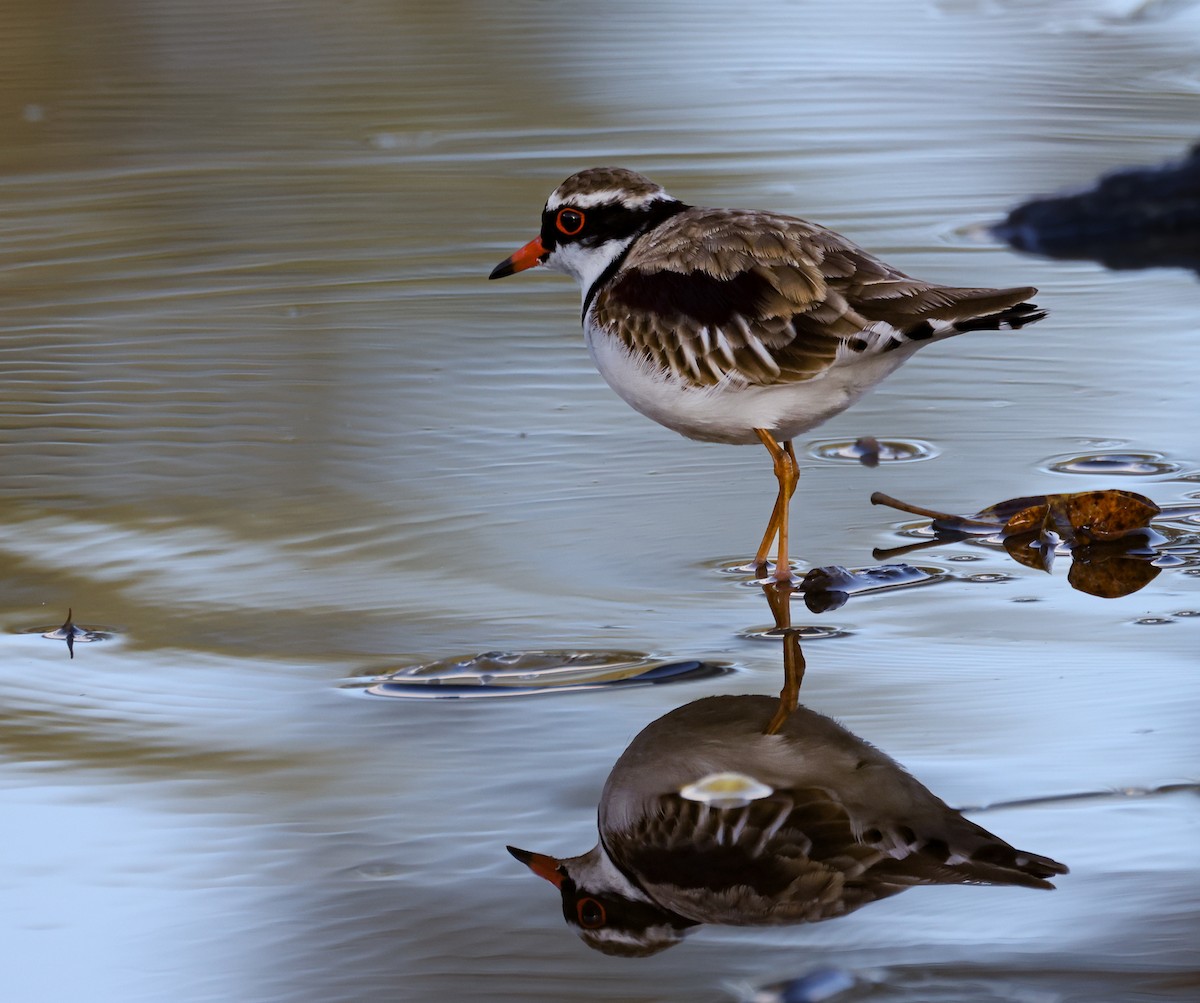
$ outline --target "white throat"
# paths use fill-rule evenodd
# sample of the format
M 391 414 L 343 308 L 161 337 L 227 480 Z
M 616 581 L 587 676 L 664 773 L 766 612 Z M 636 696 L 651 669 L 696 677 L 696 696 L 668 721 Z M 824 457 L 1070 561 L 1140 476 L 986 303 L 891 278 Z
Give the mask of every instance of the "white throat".
M 595 247 L 585 247 L 575 243 L 559 245 L 547 259 L 545 263 L 546 267 L 573 277 L 580 285 L 584 297 L 603 273 L 625 250 L 635 237 L 609 240 Z
M 618 895 L 630 900 L 650 903 L 653 902 L 622 873 L 609 857 L 602 845 L 598 845 L 590 851 L 578 857 L 568 859 L 563 861 L 565 868 L 580 890 L 595 893 L 606 893 Z

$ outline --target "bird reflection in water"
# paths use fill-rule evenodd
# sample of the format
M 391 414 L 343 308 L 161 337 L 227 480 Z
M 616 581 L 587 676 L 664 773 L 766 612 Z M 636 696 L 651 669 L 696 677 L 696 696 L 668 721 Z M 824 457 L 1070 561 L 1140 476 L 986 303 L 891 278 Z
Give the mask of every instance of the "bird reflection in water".
M 992 884 L 1051 889 L 1050 877 L 1067 873 L 1067 867 L 1049 858 L 1018 850 L 946 805 L 893 760 L 822 714 L 794 704 L 803 672 L 798 636 L 787 622 L 788 586 L 765 585 L 787 651 L 791 647 L 791 668 L 780 698 L 747 695 L 706 697 L 676 709 L 648 725 L 618 759 L 603 789 L 598 812 L 600 843 L 584 855 L 562 859 L 509 847 L 511 854 L 560 890 L 565 920 L 590 947 L 613 955 L 646 956 L 667 949 L 704 922 L 748 926 L 813 922 L 836 917 L 919 884 Z

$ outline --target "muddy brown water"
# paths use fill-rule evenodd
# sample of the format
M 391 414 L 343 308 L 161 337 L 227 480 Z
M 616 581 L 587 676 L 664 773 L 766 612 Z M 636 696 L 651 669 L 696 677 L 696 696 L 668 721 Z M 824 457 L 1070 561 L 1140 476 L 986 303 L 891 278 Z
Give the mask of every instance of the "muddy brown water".
M 580 166 L 615 162 L 644 171 L 690 202 L 776 208 L 826 222 L 914 274 L 960 284 L 1036 284 L 1050 319 L 1019 334 L 973 334 L 925 351 L 862 403 L 810 435 L 794 516 L 802 566 L 865 566 L 915 521 L 867 502 L 872 490 L 963 514 L 1017 495 L 1117 486 L 1175 505 L 1199 495 L 1197 277 L 1184 271 L 1109 272 L 1095 264 L 1023 258 L 978 233 L 1027 196 L 1087 185 L 1105 169 L 1178 157 L 1200 124 L 1200 8 L 1190 3 L 1104 1 L 760 4 L 192 4 L 147 0 L 88 7 L 10 2 L 0 16 L 0 767 L 3 825 L 1 998 L 14 1001 L 713 1000 L 829 964 L 853 974 L 873 1000 L 1192 1000 L 1200 990 L 1196 787 L 1200 586 L 1196 521 L 1177 522 L 1159 574 L 1137 593 L 1107 601 L 1068 588 L 1065 558 L 1047 575 L 967 540 L 906 557 L 939 580 L 862 596 L 818 617 L 797 605 L 796 622 L 830 628 L 807 645 L 803 700 L 899 760 L 939 795 L 1015 844 L 1070 864 L 1057 889 L 919 888 L 828 924 L 767 930 L 707 929 L 665 955 L 639 962 L 593 955 L 565 929 L 554 893 L 507 856 L 506 842 L 562 856 L 593 845 L 596 799 L 609 768 L 634 733 L 672 707 L 711 693 L 776 692 L 780 657 L 762 594 L 729 569 L 751 556 L 774 489 L 764 451 L 688 443 L 633 413 L 601 383 L 580 342 L 576 288 L 539 272 L 487 284 L 490 267 L 532 235 L 547 191 Z M 482 654 L 568 650 L 723 663 L 734 673 L 675 683 L 469 701 L 381 699 L 365 689 L 381 673 Z M 931 458 L 864 468 L 842 447 L 865 435 L 928 446 Z M 112 635 L 74 648 L 44 637 L 71 608 L 78 625 Z

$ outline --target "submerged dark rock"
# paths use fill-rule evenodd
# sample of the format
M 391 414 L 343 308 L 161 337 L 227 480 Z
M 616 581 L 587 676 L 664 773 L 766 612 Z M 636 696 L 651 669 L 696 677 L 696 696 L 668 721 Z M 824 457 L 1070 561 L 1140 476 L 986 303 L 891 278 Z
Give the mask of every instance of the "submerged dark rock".
M 1080 193 L 1031 200 L 1012 210 L 1005 220 L 991 229 L 995 235 L 1017 249 L 1056 258 L 1096 260 L 1110 268 L 1184 267 L 1200 273 L 1200 144 L 1195 145 L 1183 160 L 1159 166 L 1124 169 L 1103 176 L 1094 187 Z

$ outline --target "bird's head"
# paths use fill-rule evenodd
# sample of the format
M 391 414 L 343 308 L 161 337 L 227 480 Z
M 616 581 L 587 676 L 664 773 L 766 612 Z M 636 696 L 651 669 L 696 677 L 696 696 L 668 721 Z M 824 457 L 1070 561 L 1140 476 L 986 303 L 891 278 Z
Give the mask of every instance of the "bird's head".
M 660 186 L 636 172 L 622 168 L 590 168 L 569 177 L 550 194 L 543 211 L 539 235 L 508 257 L 493 270 L 488 278 L 497 279 L 540 265 L 574 277 L 586 292 L 621 256 L 637 235 L 688 207 L 671 196 Z
M 561 893 L 564 919 L 589 947 L 610 955 L 640 957 L 652 955 L 675 945 L 697 924 L 657 905 L 616 867 L 600 845 L 582 856 L 561 859 L 508 846 L 509 852 L 533 872 L 553 884 Z

